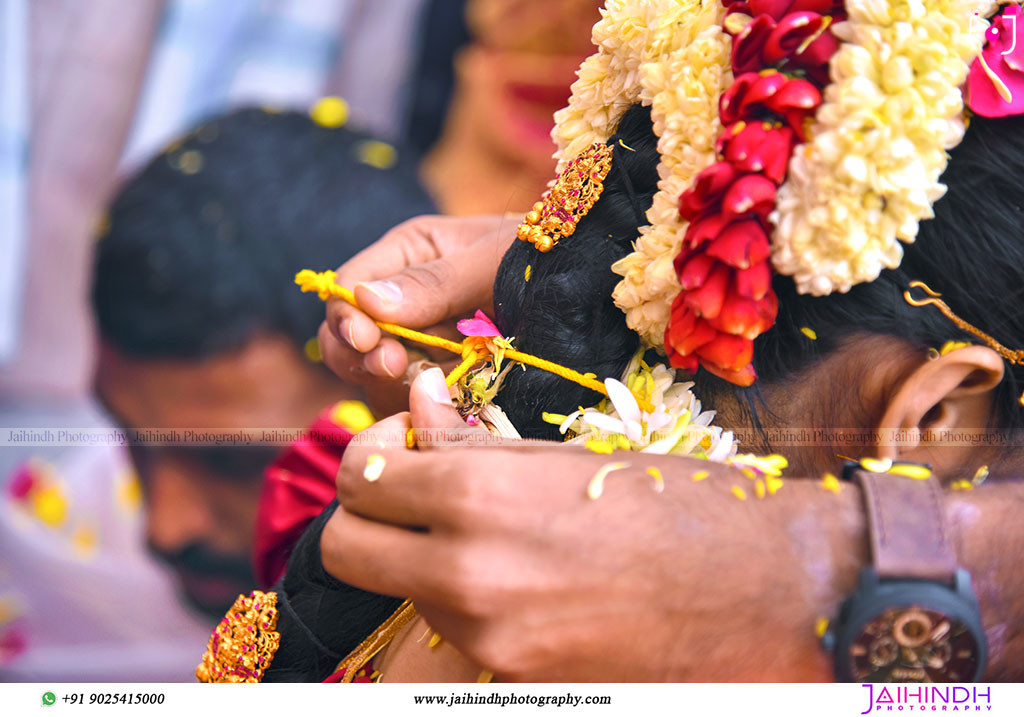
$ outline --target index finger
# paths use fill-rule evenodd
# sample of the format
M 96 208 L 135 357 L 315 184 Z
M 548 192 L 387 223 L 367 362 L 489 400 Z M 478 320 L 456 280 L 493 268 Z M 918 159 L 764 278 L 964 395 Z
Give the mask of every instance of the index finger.
M 397 226 L 372 245 L 361 251 L 337 269 L 336 283 L 353 290 L 357 284 L 388 278 L 414 265 L 426 264 L 443 256 L 445 243 L 450 248 L 466 245 L 495 229 L 495 215 L 485 215 L 477 217 L 458 217 L 426 216 L 414 218 Z M 380 339 L 380 331 L 370 316 L 343 301 L 333 300 L 327 303 L 327 326 L 339 342 L 351 342 L 352 337 L 358 337 L 356 343 L 367 351 L 377 345 Z M 343 330 L 342 323 L 349 322 Z

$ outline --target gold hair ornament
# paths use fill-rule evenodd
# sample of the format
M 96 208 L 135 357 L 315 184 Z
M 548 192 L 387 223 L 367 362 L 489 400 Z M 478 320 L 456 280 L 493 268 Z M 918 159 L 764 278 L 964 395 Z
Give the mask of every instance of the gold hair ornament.
M 585 149 L 570 162 L 541 201 L 535 203 L 516 230 L 519 240 L 531 242 L 540 252 L 548 252 L 558 243 L 559 239 L 569 237 L 575 232 L 578 223 L 590 210 L 599 198 L 604 188 L 603 182 L 611 168 L 613 150 L 611 146 L 601 142 L 596 142 Z
M 914 307 L 935 306 L 951 321 L 960 329 L 975 336 L 1000 355 L 1004 359 L 1012 364 L 1024 366 L 1024 350 L 1011 350 L 990 335 L 961 318 L 940 298 L 941 294 L 933 290 L 924 282 L 915 280 L 909 283 L 909 288 L 903 294 L 906 302 Z M 911 288 L 920 288 L 927 296 L 921 299 L 914 299 L 911 294 Z M 1024 406 L 1024 393 L 1019 401 Z
M 252 591 L 249 596 L 239 595 L 232 607 L 214 630 L 200 664 L 195 671 L 199 682 L 244 683 L 261 682 L 264 673 L 271 663 L 280 643 L 280 634 L 275 631 L 278 617 L 276 592 Z

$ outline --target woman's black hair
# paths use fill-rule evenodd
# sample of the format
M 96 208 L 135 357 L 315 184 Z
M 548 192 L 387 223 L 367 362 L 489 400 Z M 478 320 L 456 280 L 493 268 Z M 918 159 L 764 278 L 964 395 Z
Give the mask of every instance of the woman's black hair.
M 625 326 L 625 315 L 614 305 L 610 294 L 621 277 L 613 273 L 610 265 L 631 251 L 631 244 L 657 189 L 657 151 L 648 108 L 634 106 L 624 114 L 617 133 L 607 142 L 613 149 L 613 159 L 600 199 L 579 223 L 575 232 L 547 253 L 540 253 L 532 244 L 516 240 L 506 253 L 497 274 L 494 292 L 497 324 L 503 335 L 515 337 L 517 348 L 574 369 L 597 374 L 598 379 L 618 377 L 638 347 L 639 337 Z M 600 394 L 537 368 L 513 369 L 507 376 L 496 401 L 524 437 L 557 438 L 557 428 L 542 421 L 542 413 L 573 411 L 578 405 L 591 406 L 601 399 Z
M 785 382 L 840 346 L 843 340 L 855 334 L 872 333 L 901 337 L 924 352 L 949 340 L 974 340 L 933 307 L 913 308 L 902 297 L 911 280 L 921 280 L 940 293 L 955 313 L 1012 349 L 1024 348 L 1024 118 L 974 119 L 963 141 L 951 154 L 950 164 L 942 179 L 949 191 L 935 204 L 935 218 L 921 223 L 917 242 L 905 246 L 905 257 L 898 269 L 884 271 L 876 281 L 855 286 L 849 293 L 820 297 L 798 294 L 791 278 L 778 275 L 773 282 L 780 306 L 777 324 L 754 342 L 754 365 L 760 381 L 738 392 L 756 416 L 760 385 Z M 495 284 L 495 305 L 499 328 L 523 350 L 603 378 L 618 376 L 638 346 L 637 335 L 626 326 L 624 315 L 609 297 L 620 277 L 611 272 L 610 264 L 628 253 L 656 189 L 658 156 L 648 110 L 635 105 L 622 117 L 617 134 L 609 140 L 615 153 L 603 194 L 573 234 L 544 255 L 528 243 L 515 241 L 504 257 Z M 542 421 L 541 412 L 565 413 L 597 402 L 599 395 L 546 372 L 530 368 L 512 370 L 496 400 L 524 436 L 558 438 L 556 428 Z M 1024 382 L 1024 367 L 1007 363 L 1006 377 L 996 389 L 993 425 L 1012 430 L 1024 427 L 1024 408 L 1018 402 Z M 697 390 L 714 394 L 732 386 L 700 370 Z M 813 342 L 800 329 L 811 327 L 818 336 Z M 530 281 L 525 281 L 526 266 L 531 266 Z

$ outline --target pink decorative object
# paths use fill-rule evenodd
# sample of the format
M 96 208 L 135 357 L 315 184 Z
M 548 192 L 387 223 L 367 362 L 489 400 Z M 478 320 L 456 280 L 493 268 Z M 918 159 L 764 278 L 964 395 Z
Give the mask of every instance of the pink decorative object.
M 457 330 L 465 336 L 490 337 L 500 337 L 501 333 L 491 319 L 481 311 L 477 310 L 473 318 L 461 320 L 457 322 Z
M 986 44 L 981 54 L 971 66 L 966 85 L 966 102 L 971 111 L 980 116 L 995 118 L 1024 114 L 1024 37 L 1020 37 L 1022 20 L 1021 6 L 1015 4 L 1006 6 L 1001 14 L 994 17 L 986 34 Z

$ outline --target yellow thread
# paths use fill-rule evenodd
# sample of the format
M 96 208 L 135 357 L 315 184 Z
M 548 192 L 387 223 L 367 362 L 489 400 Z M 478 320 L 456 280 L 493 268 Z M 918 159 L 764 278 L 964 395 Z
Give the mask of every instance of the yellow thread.
M 468 337 L 461 343 L 456 342 L 386 322 L 375 321 L 376 325 L 386 332 L 426 345 L 444 349 L 463 357 L 463 361 L 445 378 L 449 386 L 453 385 L 473 367 L 489 354 L 490 350 L 484 337 Z M 311 270 L 302 270 L 295 276 L 295 282 L 303 292 L 315 292 L 321 300 L 326 301 L 331 298 L 339 298 L 359 309 L 352 291 L 337 284 L 335 271 L 315 272 Z M 592 378 L 593 374 L 584 374 L 544 359 L 515 350 L 504 350 L 506 358 L 549 372 L 607 396 L 608 392 L 603 383 Z M 636 396 L 639 407 L 647 413 L 655 410 L 651 402 Z

